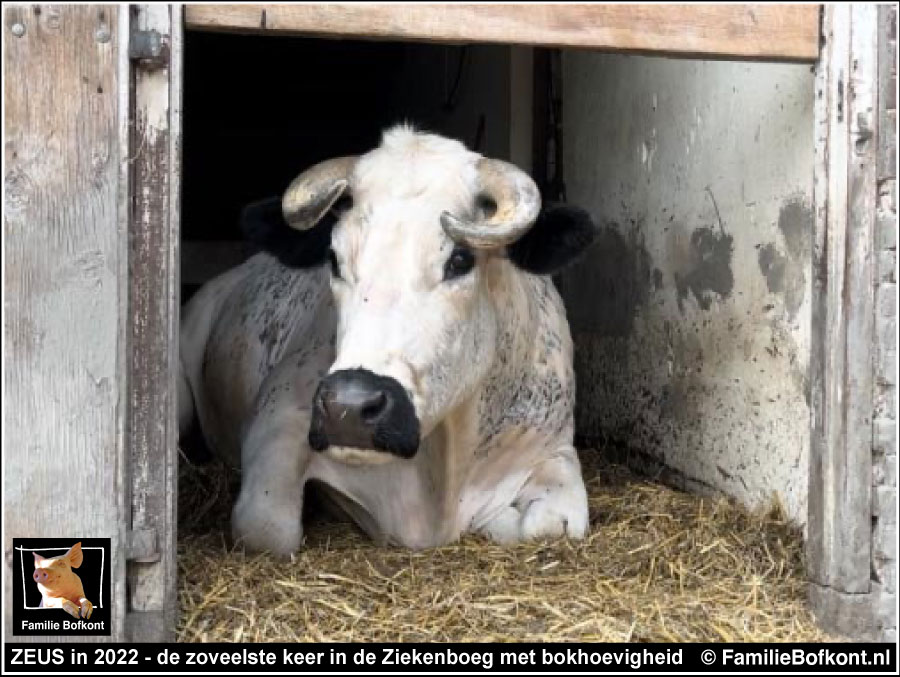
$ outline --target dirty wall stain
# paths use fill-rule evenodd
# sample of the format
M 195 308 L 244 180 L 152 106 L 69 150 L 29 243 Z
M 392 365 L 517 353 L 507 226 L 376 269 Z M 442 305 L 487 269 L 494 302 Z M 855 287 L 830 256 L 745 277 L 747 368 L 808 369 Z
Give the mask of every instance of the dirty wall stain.
M 702 310 L 709 310 L 715 295 L 723 298 L 730 295 L 734 286 L 734 278 L 732 270 L 733 238 L 720 226 L 718 233 L 711 227 L 696 228 L 691 234 L 688 258 L 687 273 L 674 273 L 679 311 L 684 311 L 684 301 L 691 293 Z

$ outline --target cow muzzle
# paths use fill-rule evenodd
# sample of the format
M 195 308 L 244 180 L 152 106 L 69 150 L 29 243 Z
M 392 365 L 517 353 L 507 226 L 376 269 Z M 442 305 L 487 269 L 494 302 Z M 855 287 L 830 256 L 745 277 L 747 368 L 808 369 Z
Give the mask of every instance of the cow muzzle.
M 404 458 L 410 458 L 416 454 L 420 441 L 420 425 L 410 398 L 399 382 L 390 377 L 380 376 L 364 369 L 347 369 L 331 373 L 322 380 L 314 397 L 309 439 L 310 447 L 316 451 L 324 451 L 330 447 L 349 447 L 388 453 Z

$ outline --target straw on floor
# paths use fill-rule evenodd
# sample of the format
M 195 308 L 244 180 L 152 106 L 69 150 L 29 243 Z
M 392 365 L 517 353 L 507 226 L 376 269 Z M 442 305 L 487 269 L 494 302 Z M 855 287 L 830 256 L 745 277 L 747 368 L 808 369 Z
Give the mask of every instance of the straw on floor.
M 217 462 L 197 468 L 183 461 L 179 479 L 179 556 L 180 618 L 176 637 L 181 641 L 825 641 L 806 605 L 802 535 L 777 505 L 752 514 L 729 500 L 688 495 L 603 461 L 603 453 L 589 449 L 581 454 L 590 498 L 590 536 L 580 543 L 561 539 L 502 548 L 472 535 L 450 546 L 419 552 L 376 546 L 349 523 L 313 518 L 306 528 L 306 545 L 292 563 L 231 550 L 225 543 L 230 509 L 238 479 Z

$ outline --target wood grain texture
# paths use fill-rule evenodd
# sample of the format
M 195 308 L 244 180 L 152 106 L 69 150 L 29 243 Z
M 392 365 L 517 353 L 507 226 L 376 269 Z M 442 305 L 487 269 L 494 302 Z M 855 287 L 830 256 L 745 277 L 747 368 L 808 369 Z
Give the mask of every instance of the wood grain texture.
M 832 586 L 844 592 L 869 592 L 871 587 L 872 505 L 872 436 L 875 363 L 874 359 L 875 263 L 873 248 L 878 189 L 876 172 L 877 160 L 878 6 L 873 4 L 854 6 L 851 21 L 850 54 L 847 89 L 847 111 L 849 127 L 848 160 L 848 199 L 844 301 L 846 305 L 846 367 L 843 398 L 846 451 L 838 457 L 846 464 L 838 469 L 843 478 L 840 489 L 836 527 L 837 542 L 844 553 L 836 564 Z
M 125 322 L 126 305 L 118 284 L 126 265 L 126 240 L 119 209 L 120 111 L 117 95 L 117 71 L 121 48 L 117 6 L 39 6 L 4 7 L 5 175 L 4 231 L 5 339 L 4 487 L 6 599 L 10 599 L 11 538 L 16 537 L 111 538 L 112 550 L 112 640 L 123 640 L 124 602 L 124 450 L 123 429 Z M 7 640 L 11 638 L 11 604 L 5 604 Z M 22 37 L 13 36 L 13 24 L 24 26 Z
M 132 163 L 129 287 L 130 314 L 128 432 L 131 468 L 131 529 L 136 532 L 155 533 L 160 557 L 146 556 L 128 563 L 129 602 L 128 639 L 132 641 L 167 641 L 173 638 L 177 611 L 176 519 L 177 497 L 176 379 L 178 371 L 178 313 L 179 288 L 178 249 L 180 233 L 179 207 L 182 46 L 180 7 L 161 4 L 131 6 L 132 23 L 139 30 L 156 31 L 168 46 L 169 62 L 161 67 L 133 62 L 133 132 L 130 142 Z
M 837 88 L 837 81 L 831 68 L 834 59 L 833 12 L 826 10 L 822 26 L 824 46 L 816 69 L 815 86 L 815 155 L 813 195 L 815 208 L 815 226 L 813 243 L 810 358 L 810 400 L 811 423 L 807 535 L 807 562 L 808 574 L 815 587 L 819 588 L 827 581 L 829 568 L 826 562 L 826 554 L 831 548 L 830 534 L 826 527 L 830 506 L 825 502 L 831 500 L 826 491 L 829 470 L 826 425 L 826 382 L 830 365 L 825 352 L 829 307 L 829 250 L 828 246 L 829 184 L 829 140 L 835 121 L 829 115 Z
M 554 5 L 537 3 L 516 5 L 394 5 L 333 3 L 318 5 L 186 5 L 186 28 L 193 29 L 247 32 L 285 32 L 309 35 L 448 42 L 487 42 L 604 49 L 618 51 L 722 58 L 813 61 L 818 57 L 819 13 L 818 5 Z
M 813 583 L 846 596 L 869 593 L 871 582 L 871 489 L 872 455 L 874 273 L 872 247 L 877 187 L 875 179 L 877 42 L 877 7 L 873 5 L 832 5 L 826 9 L 824 27 L 826 42 L 816 81 L 816 112 L 817 152 L 815 172 L 816 228 L 814 260 L 812 355 L 813 428 L 811 444 L 808 549 L 809 576 Z M 836 605 L 824 603 L 817 609 L 825 625 L 836 628 Z

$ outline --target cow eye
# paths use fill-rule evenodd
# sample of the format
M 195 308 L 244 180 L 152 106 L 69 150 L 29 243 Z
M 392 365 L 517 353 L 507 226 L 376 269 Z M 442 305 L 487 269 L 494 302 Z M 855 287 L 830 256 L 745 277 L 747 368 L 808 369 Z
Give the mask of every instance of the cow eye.
M 472 270 L 475 264 L 475 256 L 471 250 L 457 246 L 452 252 L 445 265 L 444 270 L 444 281 L 451 280 L 462 276 Z
M 329 258 L 331 269 L 332 276 L 336 279 L 341 279 L 340 268 L 338 263 L 337 258 L 333 250 L 329 250 Z

